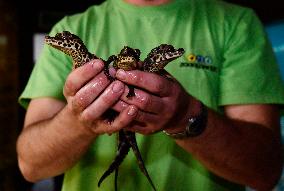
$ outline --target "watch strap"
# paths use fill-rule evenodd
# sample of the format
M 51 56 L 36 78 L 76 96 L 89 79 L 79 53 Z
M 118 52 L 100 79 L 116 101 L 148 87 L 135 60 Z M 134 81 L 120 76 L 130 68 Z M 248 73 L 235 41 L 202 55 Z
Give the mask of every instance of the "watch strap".
M 168 133 L 167 131 L 163 130 L 164 133 L 169 136 L 175 139 L 184 139 L 190 137 L 195 137 L 201 134 L 206 128 L 207 124 L 208 112 L 206 107 L 202 102 L 201 104 L 201 110 L 199 114 L 200 115 L 189 117 L 187 126 L 186 127 L 184 131 L 175 133 Z

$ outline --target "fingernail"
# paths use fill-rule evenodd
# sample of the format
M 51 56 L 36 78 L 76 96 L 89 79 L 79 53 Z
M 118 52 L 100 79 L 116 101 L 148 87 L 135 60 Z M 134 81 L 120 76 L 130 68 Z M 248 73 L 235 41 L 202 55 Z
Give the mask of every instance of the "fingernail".
M 119 82 L 114 82 L 113 86 L 112 87 L 113 92 L 117 93 L 121 91 L 123 89 L 123 85 Z
M 120 69 L 119 69 L 116 74 L 116 77 L 122 80 L 124 80 L 126 77 L 126 72 L 124 70 Z
M 94 68 L 94 66 L 101 68 L 105 65 L 104 64 L 101 60 L 96 59 L 92 61 L 91 64 Z
M 131 106 L 130 107 L 127 114 L 132 116 L 136 114 L 137 110 L 135 107 Z

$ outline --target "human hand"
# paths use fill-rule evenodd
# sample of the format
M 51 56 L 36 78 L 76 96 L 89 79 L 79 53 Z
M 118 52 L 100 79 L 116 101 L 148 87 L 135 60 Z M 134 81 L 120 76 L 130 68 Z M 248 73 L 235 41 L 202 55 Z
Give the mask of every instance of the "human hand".
M 140 110 L 136 116 L 137 123 L 134 123 L 127 129 L 133 131 L 143 134 L 151 134 L 166 129 L 172 132 L 179 131 L 185 127 L 190 112 L 193 112 L 192 107 L 197 105 L 197 101 L 185 91 L 181 85 L 174 79 L 170 80 L 156 74 L 137 70 L 125 71 L 119 69 L 116 74 L 116 78 L 128 84 L 134 85 L 140 89 L 135 88 L 135 96 L 130 99 L 126 98 L 127 90 L 125 92 L 123 97 L 122 95 L 122 100 L 113 108 L 119 111 L 123 111 L 123 108 L 133 104 Z
M 97 135 L 101 134 L 106 133 L 110 134 L 119 130 L 127 125 L 132 121 L 135 116 L 137 112 L 137 108 L 129 104 L 126 109 L 120 112 L 116 118 L 111 123 L 102 117 L 104 113 L 116 103 L 120 98 L 124 91 L 125 85 L 121 82 L 117 80 L 111 83 L 105 75 L 103 69 L 104 63 L 100 60 L 94 60 L 72 71 L 67 78 L 64 88 L 64 95 L 67 101 L 67 107 L 71 114 L 79 124 L 87 128 Z

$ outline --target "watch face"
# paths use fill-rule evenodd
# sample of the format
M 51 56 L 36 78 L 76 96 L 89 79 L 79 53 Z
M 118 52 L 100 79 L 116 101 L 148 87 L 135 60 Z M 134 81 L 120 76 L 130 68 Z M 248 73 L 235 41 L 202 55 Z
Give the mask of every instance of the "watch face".
M 175 139 L 184 139 L 190 137 L 195 137 L 201 134 L 205 129 L 207 125 L 207 119 L 208 115 L 206 105 L 205 107 L 202 103 L 201 106 L 201 110 L 200 114 L 194 117 L 190 117 L 188 121 L 188 124 L 183 132 L 173 133 L 168 133 L 164 130 L 163 132 L 167 135 Z
M 185 129 L 188 129 L 188 133 L 189 137 L 192 137 L 200 135 L 205 129 L 207 125 L 208 112 L 206 106 L 205 107 L 202 103 L 201 106 L 201 111 L 199 115 L 193 118 L 189 119 L 188 128 Z

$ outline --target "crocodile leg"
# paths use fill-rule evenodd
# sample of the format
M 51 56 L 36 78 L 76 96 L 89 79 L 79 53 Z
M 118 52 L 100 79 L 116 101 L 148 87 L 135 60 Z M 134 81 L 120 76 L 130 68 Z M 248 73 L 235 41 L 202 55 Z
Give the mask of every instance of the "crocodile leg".
M 129 143 L 136 157 L 138 164 L 139 167 L 142 172 L 146 177 L 151 185 L 154 191 L 156 191 L 156 189 L 152 181 L 146 168 L 141 155 L 139 149 L 137 145 L 136 137 L 134 132 L 123 130 L 128 143 Z
M 146 168 L 139 150 L 134 132 L 127 131 L 123 130 L 119 130 L 119 135 L 118 150 L 115 158 L 109 167 L 105 172 L 100 179 L 98 183 L 98 187 L 102 183 L 104 179 L 108 176 L 114 171 L 115 171 L 115 191 L 117 191 L 117 183 L 118 169 L 120 165 L 128 153 L 131 147 L 137 159 L 137 160 L 139 168 L 146 177 L 150 183 L 154 191 L 156 191 L 156 189 L 152 181 Z
M 129 98 L 135 96 L 134 87 L 134 86 L 128 84 L 127 87 L 128 85 L 129 91 L 126 97 Z
M 111 82 L 115 80 L 115 78 L 110 75 L 109 72 L 109 66 L 111 63 L 111 62 L 115 61 L 117 57 L 114 55 L 113 55 L 109 57 L 107 61 L 105 61 L 104 72 L 107 77 Z
M 115 170 L 115 179 L 114 183 L 115 191 L 118 191 L 118 185 L 117 187 L 118 184 L 118 180 L 117 182 L 118 176 L 118 172 L 119 168 L 118 166 Z
M 112 172 L 116 170 L 117 172 L 115 173 L 118 173 L 118 168 L 128 153 L 130 149 L 131 146 L 130 145 L 126 139 L 124 132 L 121 130 L 119 131 L 118 146 L 118 150 L 115 158 L 109 167 L 105 172 L 100 179 L 98 183 L 98 187 L 100 187 L 100 185 L 106 177 L 108 177 Z M 117 183 L 116 185 L 117 180 L 117 176 L 116 174 L 115 181 L 115 187 L 117 187 Z

